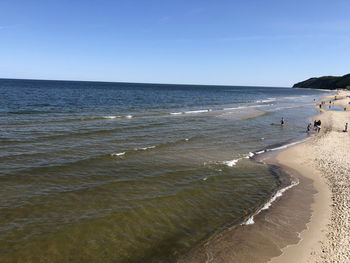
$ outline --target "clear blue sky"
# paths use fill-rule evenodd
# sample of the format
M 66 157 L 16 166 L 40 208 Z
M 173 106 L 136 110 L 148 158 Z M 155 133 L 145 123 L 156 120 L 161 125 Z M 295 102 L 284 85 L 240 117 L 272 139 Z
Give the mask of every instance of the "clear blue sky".
M 138 82 L 249 85 L 290 86 L 294 83 L 313 76 L 328 75 L 342 75 L 350 72 L 350 0 L 247 0 L 243 1 L 197 0 L 127 0 L 123 1 L 51 0 L 0 0 L 0 77 L 15 78 L 90 80 Z

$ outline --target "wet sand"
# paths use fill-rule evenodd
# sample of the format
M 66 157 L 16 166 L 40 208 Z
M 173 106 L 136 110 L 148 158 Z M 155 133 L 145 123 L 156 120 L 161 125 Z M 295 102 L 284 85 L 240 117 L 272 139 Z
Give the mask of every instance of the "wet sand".
M 238 262 L 242 263 L 255 262 L 259 263 L 266 262 L 270 259 L 281 254 L 281 249 L 289 244 L 296 244 L 299 240 L 299 234 L 305 227 L 311 216 L 311 205 L 313 201 L 313 196 L 316 192 L 312 184 L 312 180 L 298 175 L 291 169 L 286 168 L 278 173 L 289 173 L 284 175 L 280 174 L 285 181 L 290 179 L 299 181 L 298 185 L 288 190 L 288 194 L 283 195 L 266 210 L 262 211 L 254 217 L 254 224 L 235 226 L 215 236 L 194 249 L 188 254 L 182 257 L 178 262 L 204 263 L 205 262 Z M 264 155 L 264 160 L 267 158 L 272 161 L 276 162 L 272 155 Z M 285 185 L 291 182 L 284 182 Z
M 278 172 L 280 177 L 298 181 L 298 185 L 289 189 L 266 210 L 262 211 L 254 217 L 255 224 L 236 226 L 218 234 L 201 244 L 179 259 L 178 262 L 184 263 L 215 262 L 257 262 L 285 263 L 292 262 L 350 262 L 350 244 L 349 240 L 350 224 L 349 210 L 350 198 L 349 186 L 350 166 L 350 133 L 341 132 L 346 122 L 350 122 L 350 112 L 344 111 L 334 111 L 326 104 L 322 109 L 322 114 L 315 119 L 322 119 L 322 127 L 321 132 L 312 136 L 308 141 L 289 148 L 283 152 L 264 154 L 257 160 L 280 167 L 284 170 Z M 350 99 L 346 97 L 350 92 L 340 92 L 333 104 L 350 108 Z M 329 102 L 335 96 L 330 96 L 323 99 Z

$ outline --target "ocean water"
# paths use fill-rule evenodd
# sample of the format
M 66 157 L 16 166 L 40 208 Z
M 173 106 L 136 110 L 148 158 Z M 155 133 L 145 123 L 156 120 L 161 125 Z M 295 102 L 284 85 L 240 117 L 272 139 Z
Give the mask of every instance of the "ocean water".
M 265 149 L 277 149 L 306 137 L 305 129 L 311 117 L 317 113 L 314 100 L 324 96 L 324 91 L 286 88 L 174 85 L 86 82 L 15 80 L 0 79 L 0 262 L 170 262 L 215 233 L 223 231 L 228 227 L 244 222 L 265 204 L 280 187 L 281 182 L 271 168 L 249 158 Z M 279 123 L 283 116 L 286 123 L 282 128 Z

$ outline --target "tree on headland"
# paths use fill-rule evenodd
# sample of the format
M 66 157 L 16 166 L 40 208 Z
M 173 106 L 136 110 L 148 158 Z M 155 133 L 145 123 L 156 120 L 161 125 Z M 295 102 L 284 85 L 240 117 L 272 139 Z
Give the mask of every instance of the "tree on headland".
M 332 76 L 326 76 L 315 78 L 311 78 L 307 80 L 297 83 L 293 85 L 293 88 L 302 88 L 323 89 L 328 89 L 332 90 L 337 89 L 346 89 L 350 90 L 350 74 L 348 74 L 340 77 Z

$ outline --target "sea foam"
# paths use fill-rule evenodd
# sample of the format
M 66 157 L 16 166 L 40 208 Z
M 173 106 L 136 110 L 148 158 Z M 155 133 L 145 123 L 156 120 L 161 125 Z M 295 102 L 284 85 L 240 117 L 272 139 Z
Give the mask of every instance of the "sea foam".
M 225 161 L 222 163 L 228 166 L 231 167 L 235 166 L 240 159 L 233 159 L 235 160 L 227 161 Z
M 122 156 L 126 154 L 126 152 L 122 152 L 118 153 L 112 153 L 111 156 Z
M 248 159 L 254 156 L 255 154 L 251 152 L 250 151 L 247 155 L 241 158 L 236 159 L 228 161 L 223 161 L 222 163 L 230 167 L 232 167 L 236 165 L 237 165 L 238 162 L 243 159 Z
M 242 225 L 247 225 L 254 224 L 254 217 L 262 211 L 265 210 L 269 209 L 269 208 L 272 204 L 274 202 L 280 197 L 282 196 L 284 192 L 295 186 L 299 184 L 299 181 L 293 181 L 290 185 L 279 190 L 265 203 L 263 207 L 258 210 L 255 214 L 250 217 L 244 222 L 243 221 Z

